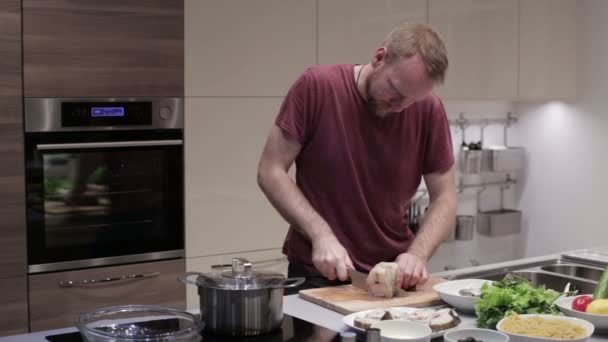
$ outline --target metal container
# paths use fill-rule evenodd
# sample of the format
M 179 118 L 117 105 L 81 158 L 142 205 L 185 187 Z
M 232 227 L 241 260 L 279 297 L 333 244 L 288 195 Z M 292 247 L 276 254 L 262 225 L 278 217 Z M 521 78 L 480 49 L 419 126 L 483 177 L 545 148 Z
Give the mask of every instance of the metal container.
M 283 301 L 283 289 L 300 285 L 304 282 L 306 278 L 293 278 L 285 279 L 284 275 L 277 273 L 254 271 L 250 262 L 242 258 L 232 258 L 232 269 L 227 271 L 218 271 L 205 274 L 197 272 L 188 272 L 178 279 L 185 283 L 197 286 L 200 299 L 200 306 L 201 318 L 205 325 L 206 330 L 217 334 L 239 336 L 247 336 L 263 334 L 274 330 L 280 327 L 283 317 L 282 305 Z M 189 280 L 193 276 L 197 276 L 196 281 Z
M 518 233 L 521 231 L 521 220 L 522 214 L 519 210 L 501 209 L 499 210 L 484 212 L 479 212 L 477 216 L 477 230 L 479 234 L 489 236 L 500 236 Z

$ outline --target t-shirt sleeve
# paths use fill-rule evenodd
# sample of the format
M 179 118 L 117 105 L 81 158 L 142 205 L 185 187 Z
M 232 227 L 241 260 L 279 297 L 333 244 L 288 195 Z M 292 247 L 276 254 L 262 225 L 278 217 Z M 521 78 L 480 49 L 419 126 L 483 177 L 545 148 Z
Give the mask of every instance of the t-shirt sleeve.
M 283 101 L 275 121 L 275 124 L 298 140 L 302 146 L 308 141 L 313 130 L 316 104 L 315 103 L 316 99 L 314 95 L 316 91 L 316 86 L 311 69 L 309 68 L 296 80 L 289 90 Z
M 424 160 L 422 174 L 428 174 L 446 171 L 454 164 L 454 155 L 451 134 L 449 124 L 445 110 L 441 100 L 437 97 L 433 96 L 430 106 L 428 115 L 429 121 L 427 133 L 427 137 L 425 147 Z

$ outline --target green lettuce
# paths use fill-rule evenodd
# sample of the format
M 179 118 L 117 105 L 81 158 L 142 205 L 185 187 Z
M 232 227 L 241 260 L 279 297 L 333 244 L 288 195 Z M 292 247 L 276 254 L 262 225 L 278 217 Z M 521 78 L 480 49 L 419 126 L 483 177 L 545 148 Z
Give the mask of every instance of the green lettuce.
M 560 312 L 554 302 L 563 295 L 556 291 L 550 289 L 546 289 L 544 285 L 535 288 L 528 280 L 509 273 L 502 281 L 491 284 L 485 283 L 481 289 L 481 297 L 476 303 L 475 308 L 477 316 L 477 326 L 483 328 L 490 328 L 495 329 L 497 323 L 503 318 L 513 313 L 522 314 L 555 314 L 559 315 Z

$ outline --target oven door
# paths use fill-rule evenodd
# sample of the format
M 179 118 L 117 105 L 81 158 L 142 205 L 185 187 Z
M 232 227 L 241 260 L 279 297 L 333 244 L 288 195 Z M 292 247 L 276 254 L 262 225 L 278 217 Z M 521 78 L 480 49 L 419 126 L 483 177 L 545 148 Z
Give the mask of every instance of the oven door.
M 26 172 L 28 261 L 30 273 L 178 257 L 183 256 L 184 240 L 183 169 L 183 147 L 181 130 L 153 131 L 85 132 L 26 133 Z

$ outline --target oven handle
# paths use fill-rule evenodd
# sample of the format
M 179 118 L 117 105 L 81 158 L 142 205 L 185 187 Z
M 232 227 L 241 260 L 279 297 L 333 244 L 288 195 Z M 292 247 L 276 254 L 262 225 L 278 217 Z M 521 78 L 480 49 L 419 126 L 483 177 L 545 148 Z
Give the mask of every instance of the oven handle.
M 134 147 L 159 146 L 183 145 L 183 140 L 148 140 L 146 141 L 132 141 L 110 142 L 102 142 L 80 143 L 51 144 L 39 144 L 35 146 L 39 150 L 49 150 L 72 149 L 80 149 L 103 148 L 111 148 Z
M 100 279 L 96 279 L 77 281 L 60 281 L 58 284 L 59 287 L 68 288 L 96 284 L 114 282 L 126 280 L 130 280 L 150 278 L 156 277 L 160 275 L 160 272 L 150 272 L 152 273 L 138 274 L 133 274 L 124 276 L 114 277 L 109 277 Z

